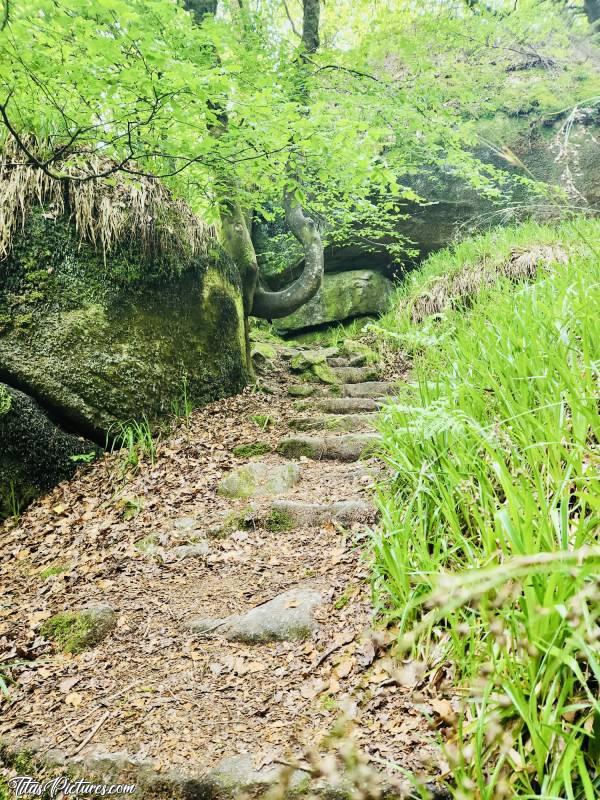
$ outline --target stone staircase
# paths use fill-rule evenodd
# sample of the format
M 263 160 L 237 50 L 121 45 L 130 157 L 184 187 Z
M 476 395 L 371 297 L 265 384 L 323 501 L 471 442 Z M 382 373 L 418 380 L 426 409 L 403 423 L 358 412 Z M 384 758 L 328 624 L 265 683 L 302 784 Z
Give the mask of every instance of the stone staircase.
M 283 430 L 275 454 L 287 460 L 274 463 L 256 461 L 238 468 L 222 479 L 223 488 L 238 482 L 239 476 L 248 470 L 258 478 L 251 492 L 245 496 L 270 498 L 259 523 L 293 538 L 296 529 L 313 529 L 316 536 L 321 526 L 334 525 L 342 531 L 373 524 L 376 513 L 373 503 L 363 494 L 356 496 L 357 476 L 371 483 L 382 467 L 376 458 L 380 440 L 377 431 L 377 412 L 394 391 L 394 383 L 382 379 L 377 368 L 367 364 L 363 354 L 338 355 L 329 350 L 302 353 L 291 359 L 293 378 L 304 367 L 304 382 L 291 384 L 288 389 L 290 396 L 303 398 L 293 403 L 297 413 L 286 421 L 291 433 Z M 319 629 L 318 612 L 325 602 L 327 587 L 320 582 L 302 580 L 300 562 L 298 584 L 259 606 L 223 617 L 193 617 L 185 623 L 194 636 L 213 639 L 220 637 L 254 647 L 264 646 L 269 642 L 309 641 Z M 278 779 L 279 771 L 271 767 L 255 768 L 255 759 L 236 756 L 225 760 L 207 774 L 208 798 L 223 792 L 233 797 L 249 795 L 259 797 Z M 312 499 L 302 499 L 303 483 L 335 462 L 340 491 L 346 499 L 333 502 L 316 502 Z M 311 790 L 320 796 L 350 797 L 338 788 L 321 781 L 309 783 Z M 401 790 L 384 776 L 382 783 L 386 798 L 409 797 L 404 783 Z M 309 772 L 294 770 L 290 785 L 292 795 L 297 796 L 300 784 L 308 782 Z M 432 797 L 446 797 L 433 786 L 427 785 Z M 344 641 L 344 622 L 341 627 L 333 641 Z M 289 481 L 278 482 L 281 475 L 291 476 Z

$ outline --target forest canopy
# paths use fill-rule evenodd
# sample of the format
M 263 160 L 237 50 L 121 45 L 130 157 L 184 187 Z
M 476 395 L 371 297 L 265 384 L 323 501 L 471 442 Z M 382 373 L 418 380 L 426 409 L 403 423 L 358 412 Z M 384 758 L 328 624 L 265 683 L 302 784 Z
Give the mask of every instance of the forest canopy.
M 459 2 L 396 3 L 378 2 L 324 4 L 321 15 L 319 50 L 302 56 L 302 9 L 299 3 L 229 1 L 197 25 L 195 15 L 173 0 L 7 0 L 6 19 L 1 35 L 0 98 L 4 140 L 16 142 L 22 159 L 56 178 L 83 181 L 98 175 L 158 176 L 208 222 L 217 220 L 224 202 L 232 200 L 268 219 L 280 212 L 282 192 L 291 186 L 306 200 L 313 215 L 335 223 L 335 237 L 345 237 L 355 221 L 386 231 L 386 212 L 397 215 L 399 202 L 417 199 L 405 179 L 418 168 L 443 160 L 484 190 L 500 192 L 503 180 L 468 154 L 477 141 L 476 120 L 502 110 L 516 115 L 535 110 L 547 115 L 597 95 L 596 71 L 583 50 L 574 58 L 572 42 L 590 27 L 582 5 L 530 1 L 487 4 Z

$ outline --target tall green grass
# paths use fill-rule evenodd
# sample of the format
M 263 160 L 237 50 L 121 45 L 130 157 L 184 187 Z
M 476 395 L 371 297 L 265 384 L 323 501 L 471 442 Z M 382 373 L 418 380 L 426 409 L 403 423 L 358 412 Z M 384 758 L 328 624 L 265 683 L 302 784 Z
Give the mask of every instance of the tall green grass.
M 492 234 L 435 257 L 404 294 L 393 313 L 383 321 L 382 329 L 412 344 L 416 354 L 415 383 L 381 413 L 384 455 L 395 476 L 378 490 L 383 522 L 373 541 L 375 556 L 374 590 L 380 611 L 398 624 L 420 657 L 449 658 L 456 681 L 467 697 L 453 747 L 449 748 L 456 798 L 545 797 L 589 800 L 600 796 L 600 614 L 599 572 L 600 494 L 599 489 L 600 261 L 589 241 L 600 242 L 600 223 L 581 221 L 554 230 L 529 224 L 518 230 Z M 569 262 L 546 265 L 533 283 L 512 284 L 507 278 L 481 291 L 468 310 L 453 308 L 423 325 L 426 337 L 410 331 L 407 300 L 443 269 L 464 269 L 482 257 L 507 258 L 514 249 L 561 242 Z

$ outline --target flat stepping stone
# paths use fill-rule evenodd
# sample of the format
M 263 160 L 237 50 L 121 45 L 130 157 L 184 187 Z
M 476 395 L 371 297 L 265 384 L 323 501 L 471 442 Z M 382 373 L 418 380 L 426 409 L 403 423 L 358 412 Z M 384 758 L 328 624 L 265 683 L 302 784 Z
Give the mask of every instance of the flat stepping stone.
M 311 431 L 316 430 L 348 432 L 371 430 L 375 430 L 375 415 L 367 413 L 362 414 L 331 414 L 319 416 L 306 416 L 294 418 L 289 421 L 289 425 L 293 430 L 302 431 Z
M 317 365 L 325 364 L 328 358 L 336 356 L 338 351 L 336 347 L 331 347 L 318 350 L 308 350 L 299 352 L 290 359 L 290 369 L 294 372 L 304 372 Z
M 299 411 L 318 411 L 330 414 L 353 414 L 363 412 L 373 412 L 379 409 L 384 401 L 371 398 L 320 398 L 308 401 L 297 401 L 294 405 L 295 409 Z
M 252 462 L 233 470 L 219 483 L 217 491 L 220 495 L 233 498 L 243 497 L 276 495 L 286 491 L 293 487 L 300 480 L 300 468 L 296 463 L 277 464 L 258 462 Z
M 324 602 L 320 593 L 313 589 L 300 587 L 283 593 L 241 615 L 234 615 L 224 618 L 193 618 L 188 624 L 190 631 L 207 636 L 223 636 L 228 640 L 249 643 L 258 643 L 274 641 L 288 641 L 308 638 L 318 626 L 313 616 L 315 609 Z
M 201 794 L 194 792 L 193 797 L 220 798 L 227 800 L 242 797 L 254 798 L 267 797 L 281 780 L 286 767 L 277 763 L 264 764 L 259 752 L 254 758 L 250 752 L 227 757 L 221 761 L 198 781 L 195 788 L 199 786 L 205 791 Z M 310 771 L 295 767 L 286 778 L 286 798 L 300 798 L 304 796 L 330 798 L 348 798 L 356 795 L 356 777 L 346 773 L 343 767 L 337 775 L 329 777 L 315 777 Z M 376 770 L 370 780 L 375 782 L 379 795 L 374 793 L 368 796 L 416 798 L 413 785 L 396 773 Z M 424 785 L 430 800 L 451 800 L 450 792 L 431 782 Z M 274 797 L 282 797 L 281 793 L 276 793 Z
M 347 383 L 334 388 L 335 394 L 342 397 L 381 398 L 387 395 L 395 394 L 397 391 L 395 384 L 383 381 L 369 381 L 355 384 Z M 334 394 L 330 389 L 329 394 Z
M 380 435 L 372 433 L 355 433 L 336 436 L 293 436 L 284 438 L 280 443 L 277 449 L 283 456 L 298 458 L 304 456 L 315 460 L 326 459 L 335 459 L 343 461 L 355 461 L 368 456 L 381 441 Z
M 313 395 L 317 394 L 317 387 L 313 385 L 307 383 L 305 384 L 297 384 L 291 385 L 288 389 L 288 395 L 295 397 L 309 397 Z
M 367 359 L 366 354 L 357 354 L 345 357 L 338 356 L 330 357 L 327 360 L 328 365 L 332 367 L 360 367 L 365 366 Z
M 333 522 L 348 525 L 355 522 L 365 521 L 373 517 L 375 510 L 372 506 L 362 500 L 350 500 L 323 504 L 286 500 L 276 500 L 272 505 L 268 521 L 277 522 L 282 530 L 304 525 L 309 526 L 318 526 Z
M 367 381 L 360 383 L 338 383 L 328 386 L 319 386 L 309 383 L 293 385 L 288 388 L 288 394 L 301 398 L 312 397 L 367 397 L 375 399 L 380 399 L 388 395 L 395 394 L 397 389 L 395 384 L 387 381 Z
M 372 366 L 345 366 L 341 367 L 332 367 L 331 371 L 339 384 L 355 384 L 373 381 L 377 381 L 380 375 L 379 368 Z
M 172 520 L 172 525 L 175 530 L 180 531 L 193 531 L 197 530 L 201 527 L 201 523 L 197 518 L 190 516 L 184 516 Z
M 208 542 L 204 541 L 178 546 L 165 551 L 164 556 L 165 560 L 173 560 L 178 561 L 191 558 L 206 558 L 210 552 L 210 548 Z

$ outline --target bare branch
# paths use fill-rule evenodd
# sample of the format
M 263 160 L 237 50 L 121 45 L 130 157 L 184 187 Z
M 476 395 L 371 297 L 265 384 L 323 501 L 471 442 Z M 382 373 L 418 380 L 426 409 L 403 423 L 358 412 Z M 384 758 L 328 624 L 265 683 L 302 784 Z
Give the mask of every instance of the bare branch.
M 293 32 L 298 38 L 302 38 L 301 34 L 298 31 L 296 27 L 288 7 L 286 0 L 283 0 L 283 4 L 289 23 L 290 21 L 291 28 Z

